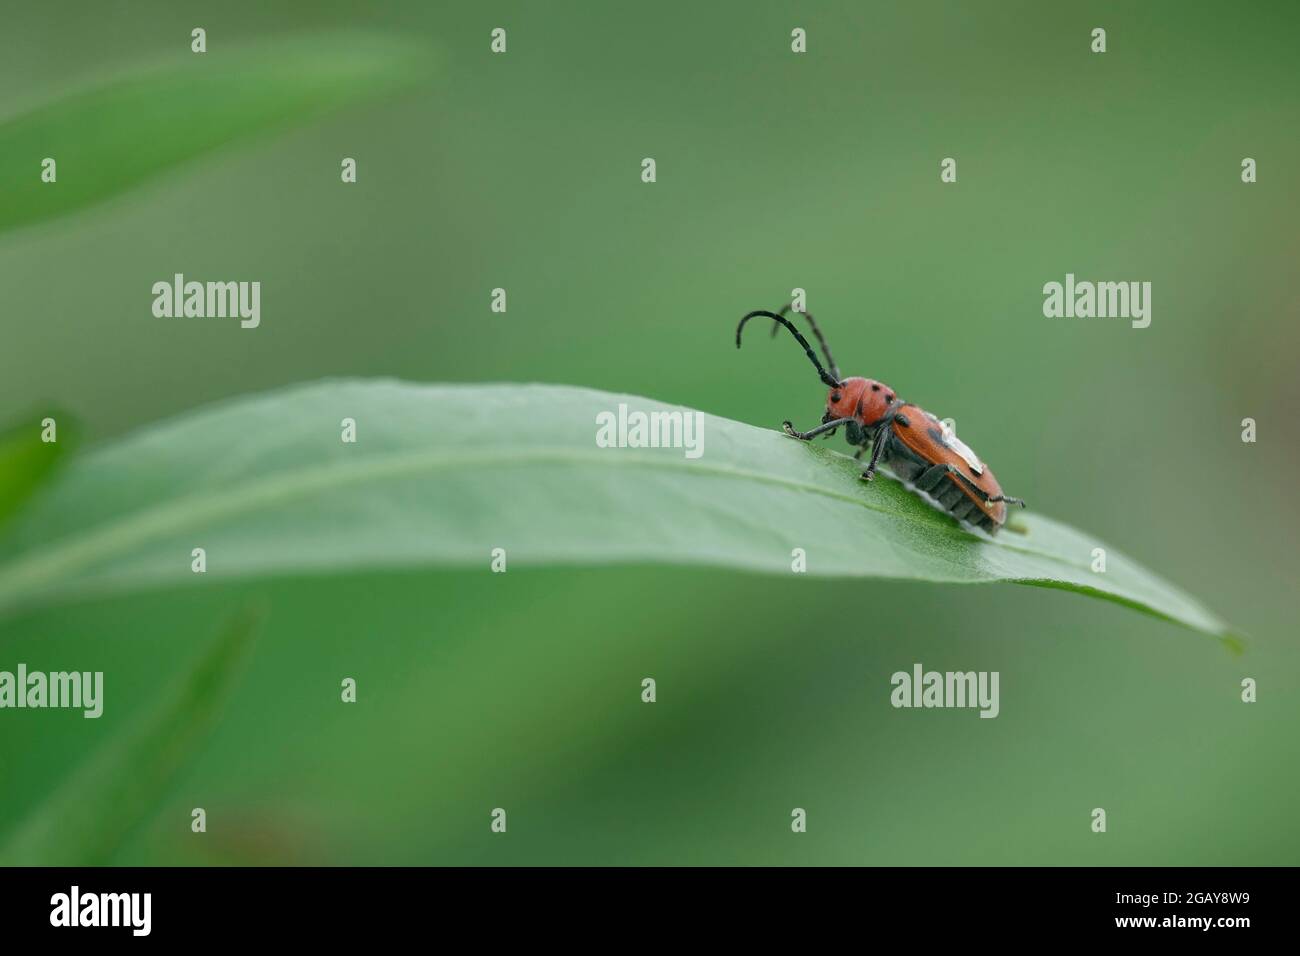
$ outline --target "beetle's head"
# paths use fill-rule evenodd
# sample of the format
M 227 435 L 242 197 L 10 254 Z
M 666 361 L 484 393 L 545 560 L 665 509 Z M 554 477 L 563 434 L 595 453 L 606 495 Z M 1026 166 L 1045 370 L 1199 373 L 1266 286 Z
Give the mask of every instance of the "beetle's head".
M 869 427 L 880 420 L 898 400 L 893 390 L 886 385 L 874 380 L 858 377 L 850 377 L 829 389 L 826 410 L 823 423 L 851 416 Z

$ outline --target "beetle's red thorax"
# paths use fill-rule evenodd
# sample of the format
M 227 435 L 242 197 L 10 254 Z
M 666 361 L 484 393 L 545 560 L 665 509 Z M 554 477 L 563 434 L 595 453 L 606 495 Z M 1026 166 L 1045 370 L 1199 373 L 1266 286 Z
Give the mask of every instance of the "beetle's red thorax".
M 831 389 L 828 394 L 827 411 L 829 416 L 835 418 L 855 417 L 863 426 L 873 426 L 882 418 L 897 399 L 893 389 L 879 381 L 858 377 L 851 377 L 844 380 L 839 387 Z

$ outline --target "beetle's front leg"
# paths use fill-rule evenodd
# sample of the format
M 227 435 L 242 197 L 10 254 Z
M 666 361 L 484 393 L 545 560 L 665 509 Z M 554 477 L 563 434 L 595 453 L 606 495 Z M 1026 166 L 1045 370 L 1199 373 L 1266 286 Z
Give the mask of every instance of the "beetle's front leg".
M 866 470 L 862 473 L 861 478 L 869 482 L 873 480 L 876 468 L 888 439 L 886 427 L 882 425 L 876 432 L 872 444 L 872 453 Z
M 854 421 L 853 417 L 846 417 L 827 422 L 807 432 L 800 432 L 793 428 L 792 423 L 788 420 L 783 422 L 783 429 L 788 436 L 807 441 L 817 436 Z

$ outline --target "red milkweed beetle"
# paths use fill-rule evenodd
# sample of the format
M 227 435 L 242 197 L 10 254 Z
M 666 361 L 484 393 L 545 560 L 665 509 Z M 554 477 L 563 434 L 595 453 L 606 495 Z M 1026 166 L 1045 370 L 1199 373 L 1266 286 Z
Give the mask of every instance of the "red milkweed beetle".
M 740 347 L 742 330 L 751 317 L 773 318 L 773 336 L 780 325 L 786 327 L 804 349 L 823 382 L 830 388 L 821 425 L 807 432 L 796 431 L 789 420 L 782 423 L 785 433 L 804 442 L 824 433 L 829 437 L 844 425 L 849 444 L 860 447 L 854 458 L 858 459 L 871 444 L 871 458 L 861 477 L 871 482 L 878 466 L 888 463 L 892 472 L 904 482 L 923 492 L 958 519 L 992 534 L 1005 523 L 1007 503 L 1025 506 L 1022 500 L 1004 495 L 991 470 L 956 435 L 950 426 L 918 406 L 900 400 L 892 388 L 876 380 L 857 377 L 843 378 L 812 315 L 802 312 L 820 346 L 830 372 L 824 367 L 805 338 L 785 315 L 793 304 L 789 304 L 776 313 L 760 310 L 747 313 L 736 329 L 736 347 Z

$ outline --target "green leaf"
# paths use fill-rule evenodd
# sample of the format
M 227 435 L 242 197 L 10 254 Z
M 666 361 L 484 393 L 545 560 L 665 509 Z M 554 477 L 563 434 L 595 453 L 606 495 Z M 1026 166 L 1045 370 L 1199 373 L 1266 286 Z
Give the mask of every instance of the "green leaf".
M 1109 599 L 1223 638 L 1232 637 L 1226 625 L 1193 599 L 1106 544 L 1032 511 L 1015 515 L 1024 531 L 987 538 L 968 531 L 890 479 L 866 485 L 849 457 L 739 422 L 703 415 L 703 456 L 689 460 L 681 449 L 621 449 L 596 447 L 597 414 L 625 404 L 642 411 L 683 411 L 648 399 L 569 387 L 509 384 L 426 386 L 389 382 L 346 381 L 315 384 L 234 401 L 156 426 L 78 460 L 0 544 L 0 613 L 52 601 L 235 578 L 390 567 L 467 566 L 488 569 L 493 548 L 504 548 L 512 574 L 541 565 L 663 564 L 712 566 L 789 575 L 792 548 L 806 549 L 808 575 L 964 583 L 1006 581 L 1069 590 Z M 189 555 L 194 547 L 206 548 L 208 574 L 192 574 Z M 1105 574 L 1090 570 L 1093 548 L 1107 548 Z M 340 422 L 356 419 L 357 442 L 341 442 Z
M 154 707 L 92 756 L 36 808 L 0 848 L 0 866 L 99 865 L 105 862 L 135 826 L 147 817 L 183 765 L 191 758 L 220 715 L 221 707 L 236 682 L 256 632 L 261 614 L 249 610 L 238 616 Z M 178 830 L 187 821 L 177 820 Z
M 63 215 L 108 198 L 223 146 L 316 118 L 343 105 L 386 93 L 418 79 L 430 57 L 426 49 L 403 40 L 360 34 L 326 35 L 270 39 L 249 47 L 226 47 L 221 37 L 211 36 L 207 54 L 181 53 L 163 65 L 121 77 L 43 105 L 0 124 L 0 183 L 4 183 L 4 201 L 0 206 L 0 232 Z M 41 180 L 42 162 L 48 156 L 57 162 L 57 182 L 47 183 Z
M 29 420 L 0 433 L 0 525 L 4 524 L 26 499 L 48 479 L 76 437 L 67 415 L 48 413 L 31 416 Z M 47 442 L 42 440 L 42 420 L 47 417 L 55 419 L 57 441 Z

